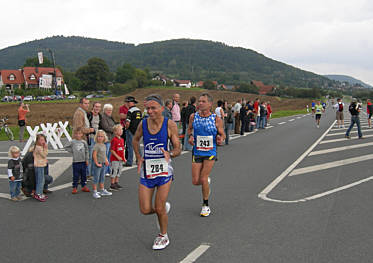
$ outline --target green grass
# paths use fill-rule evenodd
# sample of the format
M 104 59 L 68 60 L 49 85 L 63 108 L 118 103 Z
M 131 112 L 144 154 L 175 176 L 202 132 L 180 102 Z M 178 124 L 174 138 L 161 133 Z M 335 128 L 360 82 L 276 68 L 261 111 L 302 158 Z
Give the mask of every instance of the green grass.
M 197 91 L 201 91 L 206 89 L 194 87 L 189 88 L 183 87 L 166 86 L 149 86 L 144 88 L 149 89 L 157 89 L 174 90 L 181 90 L 190 91 L 190 90 Z
M 12 131 L 14 136 L 14 140 L 19 140 L 19 126 L 8 126 Z M 8 141 L 8 138 L 4 130 L 1 130 L 0 133 L 0 141 Z M 24 136 L 24 140 L 27 141 L 29 137 L 29 134 L 26 127 L 25 129 Z M 67 129 L 71 137 L 71 129 L 67 128 Z M 64 136 L 64 134 L 62 138 L 66 137 Z
M 302 114 L 307 114 L 307 113 L 306 109 L 302 110 L 289 110 L 277 111 L 272 114 L 272 118 L 277 118 L 290 116 Z

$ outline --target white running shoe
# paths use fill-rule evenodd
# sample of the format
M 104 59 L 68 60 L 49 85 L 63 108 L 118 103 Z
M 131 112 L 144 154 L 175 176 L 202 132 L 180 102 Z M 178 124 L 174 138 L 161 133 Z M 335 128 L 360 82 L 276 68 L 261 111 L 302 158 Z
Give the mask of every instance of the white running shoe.
M 111 196 L 112 194 L 113 193 L 109 192 L 105 189 L 104 189 L 100 191 L 100 195 L 103 196 Z
M 166 202 L 165 205 L 166 213 L 169 214 L 171 207 L 171 206 L 170 202 Z M 159 224 L 158 217 L 156 217 L 156 224 L 158 229 L 160 230 L 160 226 Z
M 201 211 L 200 215 L 204 217 L 206 217 L 210 215 L 211 211 L 209 207 L 210 206 L 203 205 Z
M 100 193 L 96 191 L 96 192 L 93 193 L 93 197 L 96 199 L 102 198 L 101 197 Z
M 209 186 L 211 183 L 211 179 L 212 178 L 208 177 L 208 182 Z
M 155 239 L 153 245 L 153 250 L 160 250 L 166 248 L 169 244 L 170 242 L 167 234 L 163 236 L 164 235 L 159 234 Z

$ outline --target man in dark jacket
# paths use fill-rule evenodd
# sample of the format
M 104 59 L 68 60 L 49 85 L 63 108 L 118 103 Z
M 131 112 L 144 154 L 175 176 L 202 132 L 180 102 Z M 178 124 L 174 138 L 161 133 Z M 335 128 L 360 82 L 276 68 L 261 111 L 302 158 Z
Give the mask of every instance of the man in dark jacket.
M 239 134 L 244 135 L 245 130 L 248 123 L 247 112 L 248 114 L 248 108 L 245 101 L 244 101 L 240 110 L 241 129 L 241 133 Z
M 360 112 L 362 107 L 361 106 L 361 102 L 356 102 L 358 101 L 354 98 L 349 106 L 349 110 L 351 115 L 351 123 L 347 131 L 346 130 L 345 138 L 351 139 L 350 138 L 350 132 L 356 122 L 356 124 L 358 129 L 358 133 L 359 139 L 363 139 L 363 136 L 361 130 L 359 115 Z
M 133 137 L 136 132 L 138 126 L 142 119 L 142 113 L 139 108 L 136 107 L 137 102 L 134 96 L 129 96 L 125 99 L 128 104 L 129 109 L 127 114 L 126 125 L 126 141 L 128 152 L 128 157 L 125 166 L 130 167 L 132 166 L 133 162 L 133 142 L 132 144 Z

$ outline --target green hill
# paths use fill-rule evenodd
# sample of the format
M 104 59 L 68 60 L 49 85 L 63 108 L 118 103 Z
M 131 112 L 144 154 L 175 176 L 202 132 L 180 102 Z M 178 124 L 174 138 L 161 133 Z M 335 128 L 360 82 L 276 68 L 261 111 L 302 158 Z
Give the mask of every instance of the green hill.
M 38 51 L 43 50 L 45 55 L 49 56 L 46 47 L 55 51 L 56 63 L 69 71 L 74 71 L 85 64 L 90 57 L 98 57 L 104 59 L 113 72 L 118 66 L 128 63 L 141 68 L 148 68 L 152 71 L 166 74 L 178 79 L 204 80 L 209 79 L 216 80 L 222 83 L 238 83 L 243 81 L 260 80 L 266 84 L 285 85 L 297 87 L 317 87 L 326 86 L 333 81 L 316 74 L 299 69 L 271 59 L 252 50 L 236 47 L 231 47 L 222 43 L 202 40 L 181 39 L 164 41 L 138 45 L 88 38 L 55 36 L 48 38 L 32 41 L 0 50 L 0 69 L 21 68 L 27 57 L 35 57 Z
M 350 84 L 350 85 L 354 85 L 357 84 L 362 86 L 366 88 L 373 88 L 372 86 L 368 84 L 363 82 L 363 81 L 357 79 L 350 76 L 344 75 L 323 75 L 326 77 L 332 80 L 338 81 L 341 82 L 346 82 Z

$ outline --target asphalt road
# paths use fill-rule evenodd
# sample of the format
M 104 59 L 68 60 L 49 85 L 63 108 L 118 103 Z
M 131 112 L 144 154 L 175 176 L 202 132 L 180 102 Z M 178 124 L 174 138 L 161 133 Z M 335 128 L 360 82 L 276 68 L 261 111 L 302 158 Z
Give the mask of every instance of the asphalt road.
M 321 127 L 317 128 L 311 116 L 302 115 L 273 120 L 270 128 L 232 140 L 229 146 L 218 147 L 218 160 L 212 172 L 212 193 L 210 198 L 211 216 L 203 219 L 199 215 L 201 204 L 201 189 L 191 184 L 191 153 L 186 153 L 174 160 L 176 175 L 169 198 L 172 206 L 169 219 L 169 235 L 171 243 L 164 251 L 152 251 L 151 246 L 157 232 L 154 215 L 144 216 L 139 213 L 137 193 L 138 177 L 134 168 L 122 172 L 121 184 L 126 188 L 110 197 L 94 200 L 90 194 L 82 193 L 72 195 L 70 186 L 63 187 L 52 194 L 45 204 L 31 199 L 15 203 L 0 197 L 0 262 L 179 262 L 188 262 L 193 251 L 203 244 L 205 249 L 196 262 L 363 262 L 371 262 L 373 239 L 372 223 L 373 215 L 369 208 L 373 197 L 371 178 L 372 172 L 370 157 L 372 146 L 361 146 L 373 142 L 373 131 L 363 130 L 366 140 L 344 139 L 343 129 L 331 129 L 326 133 L 334 121 L 335 113 L 331 110 L 321 119 Z M 58 177 L 53 186 L 63 186 L 71 181 L 72 169 L 66 161 L 65 171 Z M 0 143 L 1 156 L 0 164 L 6 164 L 7 143 Z M 0 193 L 8 193 L 7 179 L 0 179 Z M 289 173 L 284 173 L 306 150 L 310 150 Z M 330 150 L 344 146 L 353 146 L 358 148 L 343 150 Z M 51 157 L 70 156 L 64 153 L 52 153 Z M 324 133 L 323 139 L 313 148 L 309 149 Z M 6 174 L 6 168 L 0 166 L 0 175 Z M 347 164 L 346 160 L 352 159 L 356 162 Z M 349 120 L 349 114 L 345 113 L 345 120 Z M 366 160 L 358 158 L 366 156 Z

